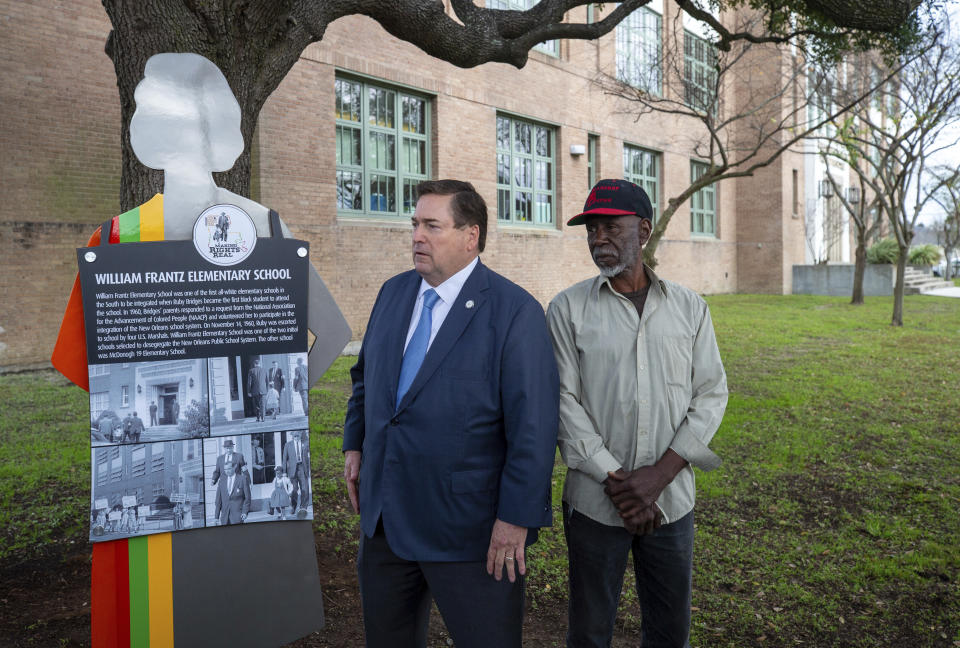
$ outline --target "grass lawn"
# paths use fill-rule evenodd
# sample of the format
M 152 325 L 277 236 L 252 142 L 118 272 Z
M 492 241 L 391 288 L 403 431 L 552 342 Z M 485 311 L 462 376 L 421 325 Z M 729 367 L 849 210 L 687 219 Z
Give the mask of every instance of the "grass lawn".
M 869 298 L 861 308 L 832 297 L 728 295 L 708 298 L 732 392 L 725 419 L 712 445 L 725 462 L 716 472 L 698 474 L 697 526 L 691 643 L 695 646 L 960 646 L 960 299 L 906 296 L 904 328 L 890 328 L 891 298 Z M 0 429 L 0 582 L 8 583 L 41 564 L 52 570 L 86 552 L 89 463 L 86 394 L 49 373 L 1 376 Z M 348 508 L 341 477 L 340 435 L 349 387 L 350 358 L 340 358 L 310 396 L 317 541 L 332 563 L 350 564 L 357 548 L 357 519 Z M 558 500 L 565 470 L 558 464 L 554 474 L 555 524 L 529 552 L 527 646 L 561 645 L 565 625 L 566 563 Z M 640 616 L 631 577 L 627 578 L 614 646 L 638 645 Z M 338 614 L 357 614 L 337 606 L 337 593 L 328 586 L 324 595 L 330 631 L 338 627 Z M 16 630 L 3 622 L 0 633 Z

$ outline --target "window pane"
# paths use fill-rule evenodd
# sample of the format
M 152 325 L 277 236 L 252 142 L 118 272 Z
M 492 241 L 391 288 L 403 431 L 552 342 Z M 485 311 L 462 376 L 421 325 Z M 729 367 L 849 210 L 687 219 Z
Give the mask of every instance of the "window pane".
M 368 141 L 368 163 L 372 168 L 380 170 L 396 170 L 395 152 L 395 143 L 396 139 L 394 135 L 382 132 L 370 131 Z
M 361 88 L 360 84 L 338 79 L 335 83 L 336 99 L 336 117 L 339 119 L 360 122 L 360 102 Z
M 516 212 L 515 216 L 517 221 L 526 222 L 531 222 L 532 201 L 532 197 L 530 193 L 524 192 L 517 192 L 515 202 Z
M 370 88 L 368 92 L 368 122 L 372 125 L 388 128 L 394 128 L 394 114 L 395 92 L 377 88 Z
M 404 180 L 403 201 L 403 213 L 412 215 L 415 211 L 417 199 L 417 193 L 416 188 L 419 183 L 415 180 Z
M 418 98 L 407 96 L 402 96 L 403 122 L 403 130 L 409 132 L 425 134 L 425 102 Z
M 517 187 L 532 187 L 532 175 L 531 170 L 532 160 L 519 158 L 514 158 L 514 182 Z
M 498 149 L 506 150 L 510 150 L 510 120 L 498 116 L 497 121 L 497 145 Z
M 498 220 L 504 220 L 509 221 L 511 217 L 510 206 L 510 190 L 500 189 L 498 191 Z
M 361 165 L 361 133 L 360 129 L 347 127 L 338 125 L 336 128 L 336 161 L 337 165 Z
M 497 183 L 508 185 L 510 184 L 510 155 L 501 153 L 497 155 Z
M 519 153 L 531 154 L 532 150 L 532 144 L 531 140 L 532 136 L 532 129 L 531 125 L 520 122 L 515 123 L 515 135 L 514 150 Z
M 370 211 L 375 212 L 396 212 L 395 187 L 395 178 L 391 176 L 372 174 L 369 182 L 370 200 Z
M 548 130 L 539 126 L 536 130 L 536 154 L 540 156 L 547 157 L 551 156 L 550 147 L 550 135 Z
M 415 140 L 407 138 L 403 138 L 403 166 L 402 171 L 420 175 L 426 175 L 426 142 L 421 140 Z
M 537 200 L 536 222 L 543 224 L 552 222 L 552 195 L 539 193 L 535 195 Z
M 362 174 L 358 172 L 341 171 L 337 170 L 337 209 L 362 210 Z

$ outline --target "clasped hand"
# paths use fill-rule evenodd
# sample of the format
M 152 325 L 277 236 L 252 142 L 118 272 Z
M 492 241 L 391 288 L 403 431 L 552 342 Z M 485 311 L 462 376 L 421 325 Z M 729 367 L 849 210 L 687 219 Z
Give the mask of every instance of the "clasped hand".
M 665 485 L 659 472 L 654 466 L 645 466 L 632 471 L 626 471 L 621 468 L 614 472 L 609 472 L 604 491 L 615 505 L 627 531 L 635 535 L 647 535 L 662 526 L 663 516 L 656 502 Z

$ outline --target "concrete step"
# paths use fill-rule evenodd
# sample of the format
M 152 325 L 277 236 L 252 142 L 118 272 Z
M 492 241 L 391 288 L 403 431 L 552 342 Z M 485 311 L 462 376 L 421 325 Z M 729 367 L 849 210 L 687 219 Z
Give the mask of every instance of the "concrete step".
M 950 288 L 954 287 L 953 283 L 935 278 L 932 278 L 924 281 L 914 282 L 905 282 L 904 290 L 904 294 L 922 294 L 935 289 L 946 288 Z

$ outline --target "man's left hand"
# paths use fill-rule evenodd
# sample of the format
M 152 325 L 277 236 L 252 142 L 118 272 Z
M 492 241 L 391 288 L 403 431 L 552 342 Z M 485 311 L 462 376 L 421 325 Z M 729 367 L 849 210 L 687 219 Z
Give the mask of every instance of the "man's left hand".
M 648 508 L 656 501 L 666 484 L 656 466 L 644 466 L 631 471 L 626 471 L 621 468 L 614 472 L 610 472 L 604 491 L 610 498 L 621 514 Z
M 497 519 L 493 527 L 487 555 L 487 573 L 493 575 L 498 582 L 502 579 L 503 570 L 505 566 L 510 583 L 515 582 L 516 578 L 515 566 L 521 576 L 526 574 L 524 550 L 527 528 L 514 525 Z

